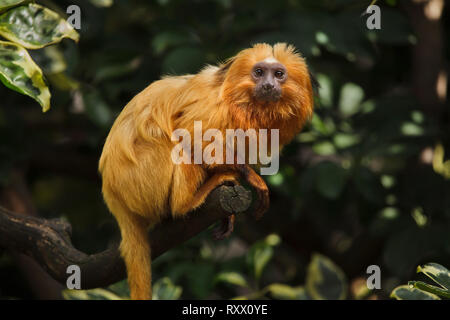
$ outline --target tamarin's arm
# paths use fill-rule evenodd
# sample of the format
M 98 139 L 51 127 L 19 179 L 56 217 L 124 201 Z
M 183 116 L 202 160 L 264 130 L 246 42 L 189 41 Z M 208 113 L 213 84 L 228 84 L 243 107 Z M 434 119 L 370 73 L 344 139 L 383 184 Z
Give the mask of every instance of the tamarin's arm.
M 259 200 L 258 206 L 253 213 L 253 214 L 256 219 L 260 219 L 263 215 L 268 209 L 270 204 L 269 190 L 265 182 L 260 175 L 258 175 L 250 165 L 246 163 L 240 165 L 238 160 L 239 156 L 234 150 L 230 150 L 234 155 L 234 159 L 233 164 L 215 164 L 215 163 L 204 165 L 205 169 L 210 172 L 230 172 L 230 171 L 234 172 L 243 180 L 250 184 L 250 186 L 254 188 L 258 196 Z M 226 145 L 224 149 L 228 150 L 229 147 Z M 224 158 L 227 156 L 224 154 Z M 247 160 L 243 161 L 247 163 Z
M 228 182 L 235 184 L 239 184 L 239 178 L 243 179 L 253 187 L 257 193 L 259 199 L 258 206 L 253 213 L 254 217 L 259 220 L 269 208 L 269 191 L 267 186 L 263 179 L 247 164 L 227 164 L 225 165 L 209 165 L 208 168 L 211 175 L 200 187 L 195 193 L 193 197 L 187 202 L 177 209 L 173 208 L 177 211 L 177 215 L 182 215 L 197 208 L 203 204 L 207 197 L 215 188 Z M 223 220 L 220 227 L 214 231 L 214 235 L 216 239 L 222 239 L 229 236 L 232 232 L 234 228 L 235 215 L 233 214 Z
M 246 181 L 255 189 L 258 194 L 259 202 L 258 206 L 253 213 L 253 214 L 256 219 L 260 219 L 263 215 L 269 208 L 269 193 L 268 188 L 266 184 L 262 178 L 248 165 L 243 164 L 241 165 L 236 165 L 236 170 L 242 178 Z M 234 228 L 235 218 L 235 213 L 226 218 L 221 221 L 221 225 L 214 231 L 214 236 L 216 240 L 220 240 L 226 238 L 233 232 Z
M 238 174 L 232 171 L 227 171 L 223 172 L 216 172 L 211 175 L 200 187 L 189 201 L 185 203 L 183 207 L 178 210 L 180 214 L 184 214 L 201 206 L 205 201 L 207 197 L 215 188 L 228 182 L 235 184 L 239 184 L 238 179 Z

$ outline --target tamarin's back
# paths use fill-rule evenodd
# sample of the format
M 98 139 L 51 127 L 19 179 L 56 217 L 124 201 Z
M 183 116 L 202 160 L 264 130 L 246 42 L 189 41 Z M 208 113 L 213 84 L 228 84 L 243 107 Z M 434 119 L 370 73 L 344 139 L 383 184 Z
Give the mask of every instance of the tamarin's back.
M 213 126 L 221 127 L 220 119 L 214 124 L 209 123 L 211 119 L 221 114 L 205 107 L 211 104 L 210 99 L 215 105 L 219 92 L 217 84 L 211 82 L 209 75 L 218 67 L 210 67 L 195 75 L 175 76 L 167 77 L 154 82 L 133 98 L 125 107 L 115 121 L 106 140 L 99 164 L 99 169 L 103 177 L 103 191 L 107 205 L 121 199 L 121 205 L 128 207 L 127 209 L 150 219 L 150 225 L 160 221 L 160 214 L 167 213 L 170 209 L 167 204 L 173 177 L 173 165 L 170 154 L 175 143 L 170 140 L 172 132 L 179 127 L 192 131 L 194 121 L 200 121 L 204 120 Z M 206 176 L 201 167 L 196 167 L 196 184 L 201 184 Z M 144 198 L 142 194 L 150 194 Z M 108 201 L 111 197 L 115 201 Z M 113 213 L 115 208 L 110 208 Z

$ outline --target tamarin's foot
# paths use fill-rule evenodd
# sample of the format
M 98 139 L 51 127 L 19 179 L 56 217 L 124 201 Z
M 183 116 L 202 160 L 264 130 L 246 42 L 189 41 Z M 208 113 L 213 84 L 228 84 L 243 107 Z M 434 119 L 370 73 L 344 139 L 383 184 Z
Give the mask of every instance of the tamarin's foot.
M 265 182 L 262 177 L 255 173 L 255 172 L 249 165 L 246 164 L 242 165 L 236 165 L 235 167 L 244 179 L 253 187 L 256 192 L 258 196 L 257 206 L 254 211 L 253 215 L 256 220 L 260 219 L 269 208 L 270 205 L 269 190 Z
M 220 226 L 216 228 L 213 232 L 213 236 L 215 240 L 222 240 L 229 237 L 233 231 L 234 230 L 235 214 L 232 214 L 226 218 L 224 218 L 221 222 Z

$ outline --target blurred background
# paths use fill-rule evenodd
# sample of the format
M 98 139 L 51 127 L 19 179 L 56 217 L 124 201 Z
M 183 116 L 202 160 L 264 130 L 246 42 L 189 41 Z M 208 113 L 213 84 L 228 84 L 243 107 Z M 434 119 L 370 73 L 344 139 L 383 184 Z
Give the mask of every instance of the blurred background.
M 435 262 L 450 267 L 450 111 L 448 103 L 450 8 L 441 0 L 390 0 L 377 2 L 381 10 L 381 29 L 368 30 L 366 23 L 371 14 L 364 14 L 371 1 L 335 0 L 279 0 L 275 1 L 199 0 L 190 1 L 174 0 L 140 1 L 113 0 L 69 1 L 36 1 L 65 18 L 68 5 L 77 4 L 81 10 L 81 26 L 78 43 L 66 38 L 55 45 L 29 50 L 32 58 L 42 70 L 52 95 L 50 110 L 45 113 L 37 102 L 0 84 L 0 204 L 14 211 L 49 218 L 64 217 L 73 225 L 73 245 L 88 254 L 104 250 L 117 228 L 103 201 L 97 165 L 105 138 L 115 118 L 130 99 L 153 81 L 165 74 L 197 73 L 204 65 L 217 63 L 258 42 L 287 42 L 296 46 L 320 84 L 314 118 L 283 152 L 278 175 L 265 177 L 271 191 L 271 208 L 262 220 L 255 222 L 251 217 L 239 216 L 234 234 L 225 241 L 214 241 L 208 230 L 155 260 L 153 264 L 155 297 L 162 299 L 228 299 L 236 297 L 310 299 L 387 299 L 395 287 L 415 278 L 417 264 Z M 62 289 L 28 258 L 13 252 L 0 249 L 0 298 L 59 298 Z M 367 269 L 371 265 L 380 266 L 382 288 L 371 290 L 366 287 Z M 126 280 L 106 289 L 113 295 L 127 296 Z M 4 37 L 5 19 L 0 10 L 0 36 Z M 66 293 L 65 298 L 77 298 L 76 293 Z

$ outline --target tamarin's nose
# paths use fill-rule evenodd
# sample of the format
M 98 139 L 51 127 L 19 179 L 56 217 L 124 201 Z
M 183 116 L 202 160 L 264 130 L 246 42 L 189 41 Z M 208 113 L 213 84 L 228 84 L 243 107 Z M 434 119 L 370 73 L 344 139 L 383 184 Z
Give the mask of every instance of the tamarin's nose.
M 268 91 L 273 89 L 274 87 L 274 85 L 270 83 L 264 83 L 266 84 L 262 84 L 264 85 L 262 86 L 264 90 Z

